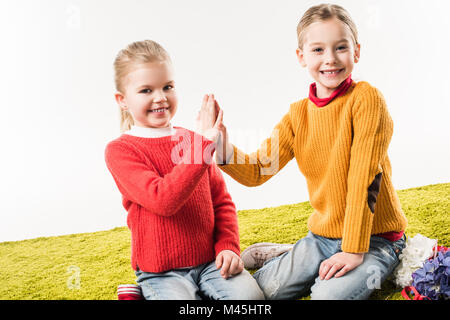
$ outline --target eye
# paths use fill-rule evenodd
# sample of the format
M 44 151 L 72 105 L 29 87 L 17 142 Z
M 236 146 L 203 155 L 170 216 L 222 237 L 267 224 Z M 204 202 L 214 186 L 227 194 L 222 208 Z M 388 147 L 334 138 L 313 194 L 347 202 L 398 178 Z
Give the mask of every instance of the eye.
M 311 51 L 318 53 L 322 52 L 324 50 L 321 48 L 315 48 Z
M 167 85 L 164 87 L 164 91 L 165 89 L 166 91 L 174 89 L 174 86 L 172 85 Z
M 344 45 L 342 45 L 340 46 L 336 49 L 341 51 L 343 50 L 346 50 L 348 47 Z
M 147 94 L 152 92 L 152 90 L 147 88 L 148 89 L 143 89 L 140 91 L 139 92 L 139 93 L 143 93 Z

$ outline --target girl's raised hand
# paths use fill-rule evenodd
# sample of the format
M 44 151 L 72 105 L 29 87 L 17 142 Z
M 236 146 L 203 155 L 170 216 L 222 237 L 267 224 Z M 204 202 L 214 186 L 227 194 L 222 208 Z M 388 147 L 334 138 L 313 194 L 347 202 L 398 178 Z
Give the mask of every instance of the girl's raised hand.
M 219 139 L 220 132 L 219 128 L 222 123 L 223 113 L 222 109 L 216 112 L 217 108 L 215 99 L 213 94 L 204 96 L 201 109 L 197 117 L 196 130 L 197 132 L 215 143 L 217 143 Z
M 222 113 L 222 118 L 220 123 L 218 126 L 218 130 L 220 131 L 219 138 L 217 142 L 216 155 L 216 164 L 227 164 L 229 161 L 233 153 L 233 146 L 230 141 L 228 137 L 227 129 L 223 121 L 223 112 L 219 105 L 215 99 L 215 108 L 216 114 Z

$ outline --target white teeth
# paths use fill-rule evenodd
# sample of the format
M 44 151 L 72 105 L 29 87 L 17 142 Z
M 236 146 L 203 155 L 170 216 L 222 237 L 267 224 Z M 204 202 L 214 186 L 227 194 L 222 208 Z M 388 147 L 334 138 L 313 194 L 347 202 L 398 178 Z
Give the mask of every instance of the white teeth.
M 163 112 L 167 110 L 167 108 L 164 108 L 160 109 L 150 110 L 150 112 L 155 112 L 159 113 Z
M 334 71 L 321 71 L 325 74 L 332 74 L 337 73 L 341 70 L 338 70 Z

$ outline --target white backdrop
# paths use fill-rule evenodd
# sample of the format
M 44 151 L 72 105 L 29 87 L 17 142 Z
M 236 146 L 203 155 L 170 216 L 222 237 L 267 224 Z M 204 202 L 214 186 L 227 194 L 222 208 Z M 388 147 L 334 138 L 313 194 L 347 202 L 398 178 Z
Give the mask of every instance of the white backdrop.
M 1 62 L 0 191 L 0 242 L 46 236 L 97 231 L 126 225 L 126 213 L 121 204 L 121 197 L 104 163 L 104 146 L 119 135 L 118 109 L 113 98 L 114 89 L 112 63 L 118 51 L 132 41 L 147 39 L 158 41 L 168 50 L 174 62 L 180 105 L 172 124 L 192 128 L 203 94 L 214 92 L 224 111 L 224 120 L 237 145 L 248 152 L 254 151 L 286 112 L 290 103 L 305 97 L 312 79 L 296 60 L 296 25 L 305 10 L 320 1 L 285 0 L 281 1 L 231 0 L 227 1 L 195 0 L 188 1 L 100 0 L 93 1 L 41 0 L 9 0 L 0 2 Z M 379 88 L 386 98 L 395 126 L 389 153 L 392 163 L 395 188 L 400 189 L 450 181 L 449 78 L 449 2 L 445 0 L 348 0 L 332 2 L 344 6 L 357 22 L 362 46 L 361 59 L 352 75 L 355 80 L 365 80 Z M 293 161 L 264 186 L 253 188 L 243 187 L 225 175 L 228 187 L 238 209 L 260 208 L 308 201 L 305 181 Z

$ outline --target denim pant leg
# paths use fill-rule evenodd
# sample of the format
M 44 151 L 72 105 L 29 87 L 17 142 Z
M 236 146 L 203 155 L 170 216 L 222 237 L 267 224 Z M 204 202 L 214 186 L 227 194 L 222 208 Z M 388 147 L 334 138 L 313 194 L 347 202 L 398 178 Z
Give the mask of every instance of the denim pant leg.
M 143 296 L 147 300 L 200 300 L 199 290 L 193 278 L 196 269 L 176 269 L 167 272 L 155 273 L 144 272 L 139 270 L 135 272 L 137 277 L 136 282 L 141 288 Z
M 321 280 L 318 276 L 315 283 L 311 289 L 311 300 L 358 300 L 367 299 L 375 289 L 380 289 L 382 283 L 392 272 L 399 262 L 398 256 L 401 252 L 405 245 L 405 237 L 397 241 L 393 242 L 377 236 L 371 236 L 369 252 L 365 253 L 363 263 L 340 278 L 332 278 L 328 280 Z
M 340 240 L 321 237 L 309 232 L 306 237 L 302 238 L 294 245 L 293 249 L 285 253 L 266 262 L 254 275 L 254 276 L 265 295 L 266 299 L 295 299 L 308 292 L 318 274 L 319 267 L 321 262 L 337 252 L 340 247 Z
M 244 269 L 241 273 L 225 279 L 220 275 L 220 269 L 217 269 L 215 262 L 210 262 L 202 271 L 199 277 L 199 283 L 198 285 L 203 295 L 212 300 L 260 300 L 264 299 L 264 295 L 255 280 L 248 271 Z

